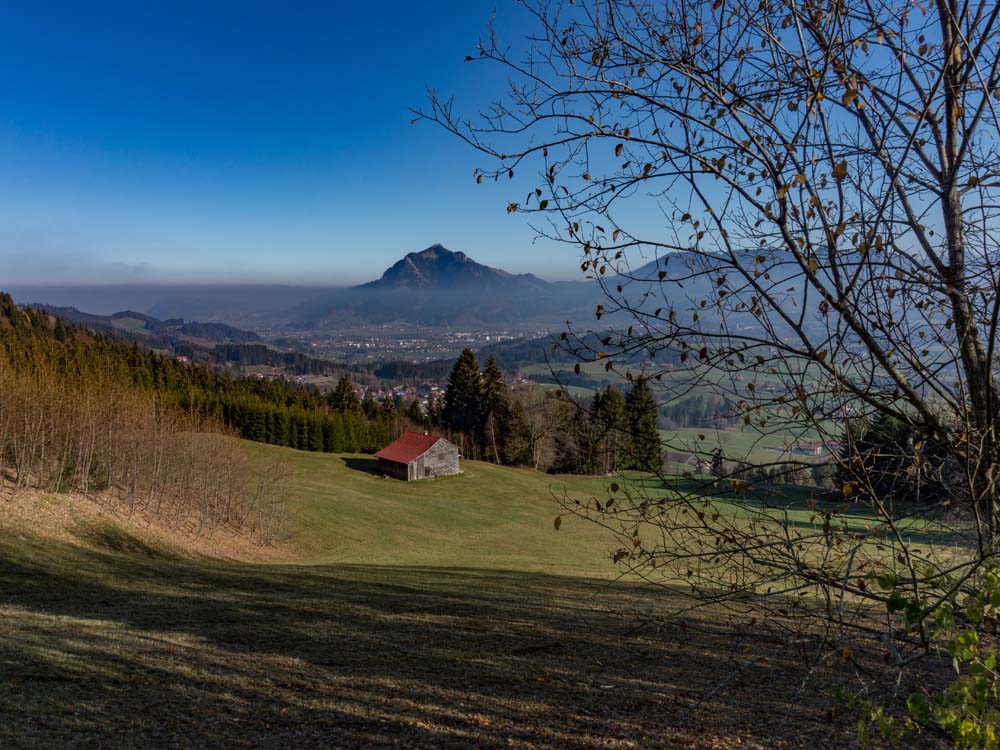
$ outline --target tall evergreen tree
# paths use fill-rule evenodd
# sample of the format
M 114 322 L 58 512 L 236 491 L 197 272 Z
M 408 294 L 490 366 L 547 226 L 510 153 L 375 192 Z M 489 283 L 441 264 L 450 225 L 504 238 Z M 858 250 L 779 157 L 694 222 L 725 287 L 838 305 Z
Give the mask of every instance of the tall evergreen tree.
M 512 404 L 506 438 L 506 462 L 511 465 L 522 466 L 534 466 L 532 431 L 523 406 L 515 400 Z
M 367 394 L 361 404 L 362 410 L 366 418 L 373 420 L 378 417 L 379 409 L 378 404 L 371 395 Z
M 474 352 L 467 347 L 461 353 L 449 375 L 442 412 L 442 423 L 449 428 L 463 433 L 476 440 L 479 436 L 483 421 L 482 403 L 483 393 L 483 384 L 478 361 Z
M 406 415 L 414 424 L 422 426 L 426 423 L 426 418 L 421 407 L 420 401 L 417 399 L 413 399 L 408 406 L 406 410 Z
M 361 411 L 361 403 L 350 380 L 345 375 L 338 382 L 335 388 L 328 396 L 328 403 L 332 409 L 341 413 L 355 413 Z
M 506 462 L 505 449 L 510 426 L 511 410 L 508 388 L 494 355 L 490 354 L 482 375 L 482 419 L 484 440 L 488 456 L 497 463 Z
M 324 431 L 325 421 L 318 415 L 310 415 L 307 420 L 309 428 L 309 435 L 308 450 L 318 452 L 324 451 Z
M 621 392 L 616 386 L 608 384 L 602 393 L 596 394 L 591 409 L 591 421 L 595 424 L 596 456 L 595 461 L 597 470 L 604 474 L 616 472 L 621 468 L 621 459 L 629 427 L 626 415 L 626 404 Z
M 382 402 L 379 408 L 379 416 L 388 423 L 389 423 L 395 419 L 397 415 L 397 409 L 395 400 L 391 396 L 387 396 Z
M 629 431 L 629 455 L 631 467 L 645 471 L 659 471 L 662 462 L 659 434 L 657 424 L 657 402 L 645 378 L 640 378 L 635 381 L 625 401 L 627 420 Z
M 443 407 L 442 398 L 431 395 L 429 399 L 426 414 L 426 419 L 429 424 L 439 424 L 441 420 L 441 414 Z

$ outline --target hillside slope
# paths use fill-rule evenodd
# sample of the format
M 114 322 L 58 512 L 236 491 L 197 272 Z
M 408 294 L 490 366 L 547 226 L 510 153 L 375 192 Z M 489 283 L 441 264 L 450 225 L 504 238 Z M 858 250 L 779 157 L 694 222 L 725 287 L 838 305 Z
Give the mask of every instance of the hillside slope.
M 435 748 L 570 748 L 576 750 L 679 748 L 845 747 L 854 735 L 850 712 L 827 713 L 827 704 L 806 702 L 796 691 L 802 677 L 793 654 L 760 655 L 758 643 L 743 644 L 718 631 L 711 612 L 688 614 L 694 636 L 656 621 L 659 613 L 688 603 L 680 591 L 604 585 L 583 576 L 602 571 L 602 536 L 591 527 L 567 523 L 558 533 L 552 528 L 553 492 L 601 492 L 599 479 L 551 485 L 546 475 L 469 462 L 462 477 L 407 484 L 375 476 L 365 457 L 310 454 L 245 443 L 259 458 L 277 458 L 287 471 L 294 545 L 314 564 L 255 564 L 211 561 L 107 517 L 99 534 L 52 537 L 29 513 L 0 533 L 0 619 L 0 747 Z M 721 693 L 714 693 L 719 675 L 732 675 L 733 663 L 753 664 Z M 795 706 L 788 720 L 773 705 Z M 0 516 L 11 507 L 0 497 Z
M 209 560 L 255 562 L 289 560 L 298 553 L 282 541 L 266 546 L 255 544 L 248 534 L 235 532 L 225 527 L 208 530 L 196 528 L 192 523 L 173 523 L 168 519 L 138 512 L 128 515 L 114 498 L 67 492 L 59 493 L 34 490 L 23 490 L 12 497 L 2 488 L 0 493 L 0 533 L 15 538 L 24 535 L 38 536 L 50 543 L 65 544 L 98 551 L 175 560 Z
M 462 461 L 463 475 L 409 483 L 381 477 L 377 470 L 377 461 L 370 456 L 314 454 L 254 445 L 247 448 L 265 455 L 280 455 L 290 486 L 288 545 L 298 550 L 303 559 L 312 562 L 436 566 L 542 571 L 574 576 L 609 577 L 616 573 L 608 558 L 614 541 L 604 530 L 575 519 L 566 519 L 558 532 L 553 527 L 553 520 L 560 510 L 557 500 L 567 493 L 580 497 L 607 497 L 606 483 L 600 479 L 580 477 L 555 477 L 527 469 L 518 469 L 471 461 Z
M 462 461 L 463 475 L 409 483 L 380 476 L 375 458 L 359 454 L 319 454 L 254 443 L 223 436 L 211 436 L 212 441 L 226 446 L 250 466 L 271 468 L 268 476 L 280 485 L 275 495 L 286 501 L 285 521 L 275 546 L 260 548 L 249 538 L 220 528 L 206 534 L 189 525 L 174 526 L 169 519 L 123 513 L 120 503 L 77 494 L 22 490 L 13 501 L 0 483 L 0 527 L 10 532 L 22 531 L 73 544 L 100 547 L 99 539 L 132 538 L 169 556 L 318 564 L 338 563 L 429 566 L 540 571 L 580 577 L 611 577 L 616 571 L 607 558 L 614 541 L 606 531 L 569 517 L 557 532 L 552 521 L 560 511 L 558 500 L 568 493 L 576 497 L 606 497 L 605 481 L 596 478 L 551 476 L 527 469 L 517 469 L 473 461 Z

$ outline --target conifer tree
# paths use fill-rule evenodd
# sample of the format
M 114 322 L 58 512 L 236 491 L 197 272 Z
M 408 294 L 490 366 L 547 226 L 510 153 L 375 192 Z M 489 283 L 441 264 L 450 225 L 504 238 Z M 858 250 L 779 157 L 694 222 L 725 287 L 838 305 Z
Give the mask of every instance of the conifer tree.
M 489 457 L 497 463 L 506 462 L 505 452 L 511 414 L 510 400 L 507 386 L 494 355 L 490 354 L 482 375 L 482 415 L 484 436 Z
M 395 401 L 391 396 L 387 396 L 382 402 L 379 408 L 379 416 L 388 423 L 390 423 L 397 417 L 397 410 Z
M 416 425 L 425 425 L 426 419 L 418 399 L 413 399 L 407 408 L 406 413 L 408 418 Z
M 325 420 L 317 415 L 308 417 L 309 435 L 308 450 L 321 453 L 324 449 L 324 434 Z
M 599 455 L 600 469 L 604 474 L 616 472 L 621 468 L 621 456 L 627 440 L 628 424 L 625 401 L 620 390 L 616 386 L 608 384 L 592 407 L 592 419 L 596 424 L 597 439 L 600 445 Z
M 364 414 L 367 419 L 372 420 L 376 419 L 378 415 L 379 409 L 378 405 L 370 394 L 366 394 L 361 406 Z
M 291 428 L 291 422 L 288 411 L 283 409 L 276 409 L 273 413 L 273 437 L 270 442 L 279 445 L 292 445 Z
M 657 420 L 657 403 L 645 378 L 639 378 L 635 382 L 625 402 L 629 431 L 629 453 L 631 468 L 654 472 L 659 470 L 661 465 L 661 454 Z
M 533 444 L 530 426 L 522 404 L 515 400 L 512 404 L 506 438 L 505 453 L 506 462 L 511 465 L 522 466 L 533 466 Z
M 483 387 L 479 364 L 475 354 L 471 349 L 466 348 L 461 353 L 450 373 L 444 398 L 444 404 L 442 412 L 442 423 L 449 428 L 464 433 L 475 440 L 479 436 L 483 418 L 482 407 Z
M 342 413 L 353 413 L 360 412 L 361 408 L 361 403 L 350 380 L 345 375 L 338 382 L 335 388 L 328 396 L 328 403 L 333 410 Z
M 426 419 L 429 424 L 439 424 L 441 420 L 441 414 L 443 407 L 442 401 L 440 397 L 435 397 L 432 395 L 429 399 L 426 414 Z

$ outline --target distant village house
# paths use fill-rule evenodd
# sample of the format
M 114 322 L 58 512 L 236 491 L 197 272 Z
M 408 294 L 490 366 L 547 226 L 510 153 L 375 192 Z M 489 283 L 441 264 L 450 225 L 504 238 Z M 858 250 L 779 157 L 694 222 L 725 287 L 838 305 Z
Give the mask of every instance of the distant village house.
M 460 456 L 458 447 L 443 438 L 431 435 L 405 432 L 396 440 L 375 455 L 378 460 L 380 469 L 384 474 L 406 481 L 438 477 L 460 473 Z
M 827 441 L 825 442 L 800 442 L 789 448 L 786 446 L 786 451 L 802 455 L 815 456 L 821 456 L 827 453 L 836 453 L 840 447 L 839 441 Z
M 698 473 L 706 474 L 711 472 L 711 461 L 703 457 L 699 457 L 689 453 L 679 453 L 669 452 L 664 455 L 665 464 L 677 464 L 680 470 L 692 469 Z
M 793 449 L 793 452 L 800 454 L 816 456 L 822 455 L 824 451 L 824 445 L 821 443 L 807 442 L 798 443 Z

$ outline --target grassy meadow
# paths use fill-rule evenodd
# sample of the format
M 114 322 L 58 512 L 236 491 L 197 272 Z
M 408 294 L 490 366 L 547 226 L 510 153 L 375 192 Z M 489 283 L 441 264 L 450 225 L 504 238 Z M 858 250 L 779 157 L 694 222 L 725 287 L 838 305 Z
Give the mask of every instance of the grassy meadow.
M 286 558 L 264 563 L 220 561 L 104 519 L 76 523 L 76 537 L 57 539 L 4 517 L 0 501 L 0 748 L 88 747 L 593 748 L 843 747 L 854 730 L 849 717 L 831 713 L 826 700 L 798 695 L 799 676 L 795 654 L 759 652 L 759 644 L 730 638 L 730 623 L 708 610 L 690 614 L 686 628 L 663 625 L 656 614 L 686 604 L 682 589 L 652 588 L 631 580 L 607 583 L 616 573 L 607 558 L 614 542 L 607 531 L 570 517 L 555 531 L 559 496 L 604 497 L 606 482 L 465 462 L 462 476 L 408 484 L 379 477 L 372 457 L 307 453 L 243 443 L 256 461 L 277 463 L 290 492 Z
M 607 498 L 607 482 L 595 478 L 550 476 L 530 470 L 501 467 L 481 462 L 463 461 L 463 475 L 409 483 L 383 477 L 377 473 L 377 461 L 369 456 L 333 456 L 266 447 L 265 452 L 280 451 L 283 464 L 290 472 L 290 540 L 308 562 L 435 566 L 511 570 L 603 578 L 615 573 L 608 559 L 613 540 L 609 534 L 578 519 L 566 518 L 558 532 L 553 526 L 560 496 Z

